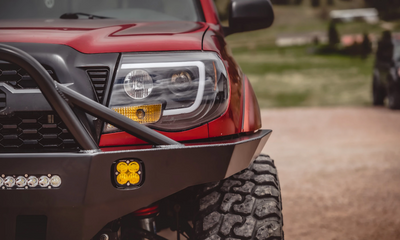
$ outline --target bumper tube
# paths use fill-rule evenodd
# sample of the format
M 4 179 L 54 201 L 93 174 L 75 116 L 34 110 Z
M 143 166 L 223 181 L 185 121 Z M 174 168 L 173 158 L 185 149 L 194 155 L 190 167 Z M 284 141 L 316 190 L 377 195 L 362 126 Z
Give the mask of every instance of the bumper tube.
M 18 225 L 18 216 L 33 215 L 46 216 L 47 222 L 46 239 L 68 240 L 73 239 L 89 240 L 107 223 L 161 199 L 190 186 L 220 180 L 246 168 L 261 151 L 272 131 L 268 130 L 261 130 L 250 135 L 240 136 L 229 140 L 173 146 L 136 150 L 112 151 L 108 152 L 88 151 L 76 153 L 6 153 L 0 154 L 0 174 L 46 174 L 50 173 L 59 175 L 63 181 L 60 189 L 0 189 L 0 238 L 6 240 L 16 239 L 16 232 L 22 229 Z M 143 162 L 144 170 L 144 182 L 142 186 L 133 190 L 122 190 L 114 187 L 111 178 L 111 166 L 118 159 L 138 158 Z

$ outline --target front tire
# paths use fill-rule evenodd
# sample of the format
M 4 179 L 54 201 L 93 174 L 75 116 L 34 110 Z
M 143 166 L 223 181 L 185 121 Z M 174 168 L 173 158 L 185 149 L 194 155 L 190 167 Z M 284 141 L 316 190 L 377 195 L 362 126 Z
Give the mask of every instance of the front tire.
M 282 227 L 283 225 L 282 208 L 280 186 L 274 161 L 268 155 L 260 155 L 249 168 L 230 177 L 219 182 L 207 184 L 201 192 L 199 199 L 198 212 L 194 219 L 195 239 L 215 240 L 232 239 L 253 239 L 262 240 L 266 239 L 283 240 L 284 238 Z

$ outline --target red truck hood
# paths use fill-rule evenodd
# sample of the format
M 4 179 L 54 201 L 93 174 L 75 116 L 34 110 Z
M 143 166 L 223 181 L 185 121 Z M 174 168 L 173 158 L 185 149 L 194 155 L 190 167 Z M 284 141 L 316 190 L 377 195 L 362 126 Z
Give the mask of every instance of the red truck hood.
M 134 23 L 126 21 L 109 19 L 99 20 L 71 20 L 50 19 L 46 20 L 0 20 L 0 42 L 18 42 L 41 43 L 60 44 L 67 45 L 83 53 L 129 52 L 146 51 L 166 51 L 189 50 L 202 50 L 202 38 L 204 33 L 207 29 L 208 25 L 202 22 L 154 22 Z

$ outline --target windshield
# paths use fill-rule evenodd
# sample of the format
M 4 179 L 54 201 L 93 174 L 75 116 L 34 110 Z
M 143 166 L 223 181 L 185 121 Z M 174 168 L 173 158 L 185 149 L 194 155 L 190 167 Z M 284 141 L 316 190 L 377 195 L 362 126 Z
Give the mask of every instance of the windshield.
M 197 0 L 0 0 L 0 19 L 34 19 L 32 18 L 49 19 L 60 18 L 63 14 L 70 13 L 83 13 L 92 14 L 98 16 L 125 20 L 146 21 L 203 21 L 199 9 Z M 88 18 L 88 16 L 77 14 L 78 17 L 83 19 Z

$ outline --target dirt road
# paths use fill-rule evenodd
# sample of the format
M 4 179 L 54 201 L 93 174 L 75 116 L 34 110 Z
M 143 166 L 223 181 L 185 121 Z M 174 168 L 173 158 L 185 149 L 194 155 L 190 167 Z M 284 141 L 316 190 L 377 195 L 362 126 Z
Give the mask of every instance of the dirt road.
M 279 171 L 283 197 L 285 238 L 289 240 L 298 240 L 307 239 L 320 240 L 393 239 L 400 239 L 400 111 L 391 111 L 384 108 L 295 108 L 291 109 L 262 110 L 263 127 L 275 130 L 263 151 L 275 159 Z

